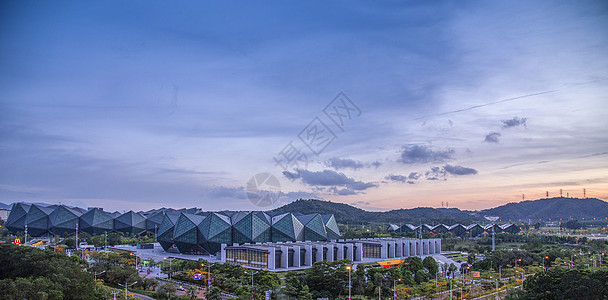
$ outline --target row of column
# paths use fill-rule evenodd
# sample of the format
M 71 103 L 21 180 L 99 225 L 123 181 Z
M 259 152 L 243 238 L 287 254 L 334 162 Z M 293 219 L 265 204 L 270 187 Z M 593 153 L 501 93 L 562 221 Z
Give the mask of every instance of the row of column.
M 441 239 L 392 239 L 388 240 L 381 240 L 381 250 L 380 254 L 382 259 L 389 258 L 393 258 L 439 254 L 441 253 Z

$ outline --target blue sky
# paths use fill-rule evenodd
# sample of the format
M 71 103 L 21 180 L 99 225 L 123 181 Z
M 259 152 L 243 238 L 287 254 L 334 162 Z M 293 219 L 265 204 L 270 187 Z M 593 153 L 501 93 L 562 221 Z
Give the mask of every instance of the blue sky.
M 422 206 L 441 207 L 443 202 L 464 209 L 481 209 L 521 200 L 560 194 L 581 197 L 585 187 L 587 195 L 608 200 L 608 50 L 608 5 L 602 1 L 563 2 L 543 1 L 528 2 L 498 1 L 378 2 L 361 1 L 288 3 L 284 2 L 178 2 L 111 1 L 93 3 L 65 2 L 3 2 L 0 20 L 0 175 L 0 202 L 28 201 L 104 207 L 117 210 L 142 210 L 160 207 L 200 207 L 204 209 L 261 209 L 246 198 L 246 184 L 255 174 L 268 173 L 280 180 L 281 200 L 266 208 L 274 208 L 301 197 L 324 199 L 376 210 Z M 299 139 L 316 117 L 335 137 L 316 155 Z M 339 127 L 323 111 L 341 91 L 358 110 Z M 290 144 L 306 156 L 307 164 L 283 170 L 274 160 Z

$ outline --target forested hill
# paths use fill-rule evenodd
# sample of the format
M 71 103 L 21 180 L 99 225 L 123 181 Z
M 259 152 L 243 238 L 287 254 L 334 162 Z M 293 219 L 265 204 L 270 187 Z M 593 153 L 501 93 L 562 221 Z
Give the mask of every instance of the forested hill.
M 501 217 L 501 221 L 508 222 L 509 220 L 514 221 L 540 220 L 547 221 L 550 219 L 559 221 L 560 219 L 564 220 L 575 219 L 580 220 L 601 219 L 605 220 L 608 216 L 608 203 L 596 198 L 572 198 L 556 197 L 516 203 L 511 203 L 501 206 L 481 211 L 480 215 L 489 215 Z
M 410 209 L 401 209 L 384 212 L 371 212 L 360 209 L 347 204 L 316 200 L 304 200 L 300 199 L 276 209 L 272 212 L 296 212 L 304 214 L 314 213 L 327 214 L 333 214 L 338 222 L 344 224 L 348 223 L 353 224 L 375 222 L 401 224 L 409 223 L 414 224 L 424 223 L 429 224 L 454 224 L 458 223 L 467 224 L 483 221 L 483 218 L 471 212 L 463 211 L 454 208 L 450 209 L 438 209 L 422 207 Z

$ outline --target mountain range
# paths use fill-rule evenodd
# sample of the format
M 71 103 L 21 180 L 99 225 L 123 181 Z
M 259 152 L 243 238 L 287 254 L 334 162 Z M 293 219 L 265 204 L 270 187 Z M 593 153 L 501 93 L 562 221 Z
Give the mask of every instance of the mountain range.
M 467 225 L 473 223 L 484 223 L 488 222 L 485 217 L 492 216 L 499 217 L 499 222 L 520 222 L 555 221 L 575 219 L 580 220 L 608 220 L 608 202 L 595 198 L 572 198 L 556 197 L 505 204 L 494 208 L 478 211 L 470 211 L 453 208 L 439 208 L 421 207 L 409 209 L 399 209 L 382 212 L 367 211 L 347 204 L 328 201 L 310 199 L 308 200 L 300 199 L 268 212 L 274 214 L 288 212 L 307 214 L 313 213 L 328 214 L 333 214 L 338 222 L 344 224 L 391 223 L 399 225 L 408 223 L 416 225 L 421 223 L 430 224 L 445 224 L 449 225 L 458 223 Z M 176 210 L 175 211 L 195 213 L 201 210 L 196 208 Z M 13 205 L 0 203 L 0 208 L 10 209 Z M 164 209 L 157 209 L 142 213 L 148 214 L 159 211 Z M 49 204 L 35 203 L 45 205 Z

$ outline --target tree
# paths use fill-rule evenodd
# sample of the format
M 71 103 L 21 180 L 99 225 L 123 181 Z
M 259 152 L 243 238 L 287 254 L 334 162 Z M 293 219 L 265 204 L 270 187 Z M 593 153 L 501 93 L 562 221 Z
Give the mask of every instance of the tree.
M 455 273 L 457 270 L 457 268 L 455 264 L 453 263 L 452 262 L 449 266 L 448 271 L 448 276 L 452 275 L 451 276 L 453 279 L 455 275 Z
M 513 298 L 520 299 L 604 299 L 608 298 L 608 270 L 603 269 L 598 271 L 592 272 L 588 270 L 568 269 L 555 268 L 544 272 L 540 272 L 526 279 L 524 283 L 524 291 L 514 296 Z
M 28 247 L 20 247 L 10 244 L 1 244 L 0 249 L 0 291 L 3 299 L 98 299 L 94 293 L 95 284 L 92 275 L 83 271 L 87 267 L 87 263 L 76 256 L 68 257 L 60 253 Z
M 429 256 L 426 256 L 422 262 L 425 269 L 428 270 L 428 271 L 431 276 L 435 276 L 438 271 L 438 264 L 433 257 Z
M 157 291 L 158 296 L 162 298 L 166 298 L 169 299 L 174 295 L 177 290 L 177 286 L 173 283 L 166 283 L 161 285 L 160 285 Z M 207 295 L 207 299 L 208 299 L 210 300 L 210 299 Z M 215 299 L 213 300 L 218 300 L 219 298 Z
M 414 277 L 414 281 L 418 284 L 422 284 L 420 283 L 424 282 L 428 280 L 428 273 L 427 273 L 423 270 L 419 270 L 415 273 Z
M 474 264 L 476 260 L 476 256 L 475 253 L 469 253 L 467 258 L 467 262 L 469 265 L 473 265 Z
M 187 295 L 190 300 L 196 299 L 199 290 L 196 286 L 192 285 L 190 285 L 188 289 Z
M 419 257 L 409 257 L 404 260 L 404 268 L 410 271 L 415 274 L 418 270 L 422 270 L 424 268 L 422 259 Z
M 300 293 L 305 289 L 310 295 L 309 288 L 306 284 L 305 278 L 304 274 L 294 271 L 290 271 L 286 273 L 285 280 L 285 286 L 282 290 L 284 294 L 290 297 L 294 298 L 299 299 Z

